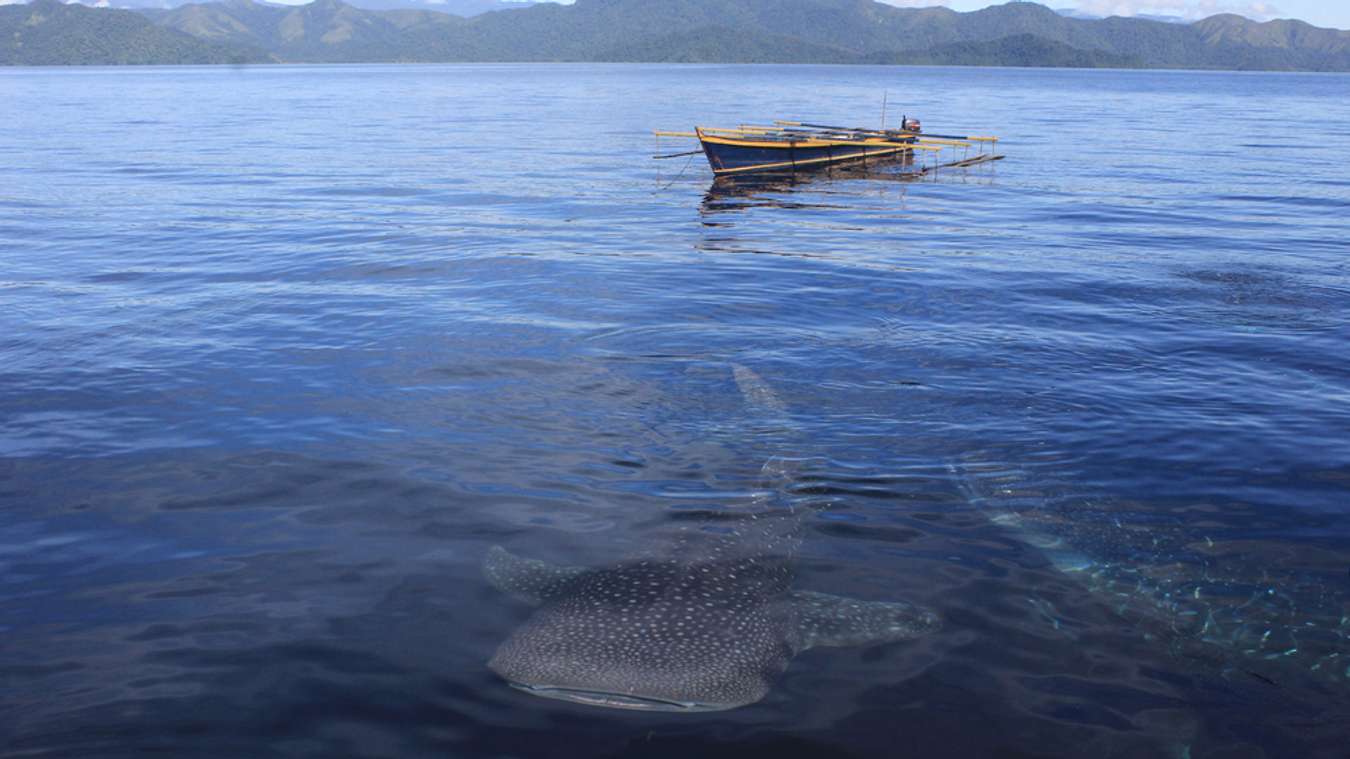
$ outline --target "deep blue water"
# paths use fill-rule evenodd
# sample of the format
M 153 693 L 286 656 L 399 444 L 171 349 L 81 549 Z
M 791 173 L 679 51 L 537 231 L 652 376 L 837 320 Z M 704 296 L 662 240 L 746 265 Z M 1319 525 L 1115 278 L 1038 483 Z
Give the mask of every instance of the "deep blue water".
M 391 65 L 230 68 L 7 69 L 0 76 L 0 754 L 19 756 L 756 756 L 1345 756 L 1350 734 L 1350 76 L 1336 75 L 852 67 Z M 943 632 L 908 644 L 815 650 L 798 657 L 764 702 L 732 712 L 657 716 L 548 702 L 508 689 L 484 664 L 527 611 L 488 588 L 478 567 L 489 545 L 564 563 L 599 565 L 642 549 L 644 535 L 682 510 L 743 502 L 774 454 L 801 460 L 795 493 L 815 500 L 798 575 L 800 587 L 876 600 L 907 599 L 938 610 Z M 729 193 L 713 186 L 703 159 L 649 160 L 686 147 L 649 131 L 790 117 L 873 124 L 885 91 L 892 116 L 919 115 L 931 131 L 999 134 L 1002 163 L 917 181 L 843 173 Z M 727 367 L 749 365 L 782 395 L 797 432 L 790 452 L 757 435 Z

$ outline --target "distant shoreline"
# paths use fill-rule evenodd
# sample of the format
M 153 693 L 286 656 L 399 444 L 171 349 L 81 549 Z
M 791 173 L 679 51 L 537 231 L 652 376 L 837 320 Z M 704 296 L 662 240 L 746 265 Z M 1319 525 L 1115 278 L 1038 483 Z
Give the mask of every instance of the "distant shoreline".
M 106 65 L 404 63 L 630 63 L 869 65 L 1146 70 L 1350 72 L 1350 31 L 1317 28 L 1299 21 L 1258 22 L 1225 13 L 1190 24 L 1123 18 L 1092 20 L 1070 18 L 1032 2 L 1013 2 L 963 14 L 944 8 L 902 8 L 875 2 L 843 3 L 827 0 L 580 0 L 571 6 L 546 3 L 464 17 L 424 9 L 368 10 L 337 0 L 316 0 L 304 6 L 279 6 L 244 0 L 223 0 L 162 9 L 120 10 L 36 0 L 27 5 L 0 5 L 0 65 Z

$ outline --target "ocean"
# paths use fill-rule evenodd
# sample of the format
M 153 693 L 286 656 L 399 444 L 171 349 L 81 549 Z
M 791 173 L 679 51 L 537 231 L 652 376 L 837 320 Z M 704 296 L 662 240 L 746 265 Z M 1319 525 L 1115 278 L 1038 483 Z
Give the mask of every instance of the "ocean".
M 1350 742 L 1350 75 L 901 67 L 530 64 L 0 69 L 0 757 L 394 757 L 1343 757 Z M 491 545 L 558 564 L 599 567 L 636 554 L 665 525 L 753 501 L 767 460 L 796 462 L 788 497 L 809 507 L 794 584 L 819 592 L 922 604 L 940 615 L 942 630 L 912 641 L 802 653 L 760 702 L 733 711 L 681 714 L 609 710 L 537 698 L 508 687 L 485 663 L 531 610 L 492 589 L 480 569 Z M 918 116 L 930 132 L 998 135 L 1002 162 L 911 179 L 877 168 L 730 187 L 714 183 L 702 156 L 651 160 L 691 146 L 651 131 L 785 119 L 878 126 L 885 97 L 889 123 Z M 794 434 L 766 433 L 731 378 L 734 365 L 751 368 L 781 398 Z

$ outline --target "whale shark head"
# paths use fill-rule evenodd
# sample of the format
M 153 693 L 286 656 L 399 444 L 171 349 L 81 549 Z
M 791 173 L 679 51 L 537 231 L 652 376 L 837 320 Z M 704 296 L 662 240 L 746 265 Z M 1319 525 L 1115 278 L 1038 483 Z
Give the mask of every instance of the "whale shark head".
M 538 606 L 532 617 L 501 646 L 488 665 L 514 687 L 533 695 L 610 708 L 686 712 L 725 710 L 760 701 L 795 654 L 811 646 L 856 644 L 910 638 L 937 629 L 937 616 L 908 603 L 870 603 L 790 589 L 792 570 L 786 557 L 759 556 L 717 561 L 639 561 L 596 570 L 566 569 L 515 557 L 499 547 L 490 551 L 485 571 L 492 584 Z

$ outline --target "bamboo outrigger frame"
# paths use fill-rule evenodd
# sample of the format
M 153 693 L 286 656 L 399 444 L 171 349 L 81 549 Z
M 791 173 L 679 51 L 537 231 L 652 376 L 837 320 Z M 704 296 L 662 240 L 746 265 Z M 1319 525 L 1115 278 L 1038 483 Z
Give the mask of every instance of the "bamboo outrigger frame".
M 930 167 L 925 160 L 921 174 L 944 167 L 961 168 L 1002 159 L 996 152 L 998 138 L 990 136 L 966 136 L 924 133 L 916 129 L 871 129 L 779 120 L 770 125 L 742 124 L 735 127 L 695 127 L 693 132 L 656 130 L 656 137 L 696 138 L 700 144 L 698 149 L 653 157 L 660 159 L 705 153 L 715 175 L 720 176 L 766 171 L 792 171 L 815 168 L 841 162 L 887 159 L 904 156 L 931 155 L 935 163 Z M 964 151 L 960 158 L 943 164 L 939 157 L 947 149 Z

